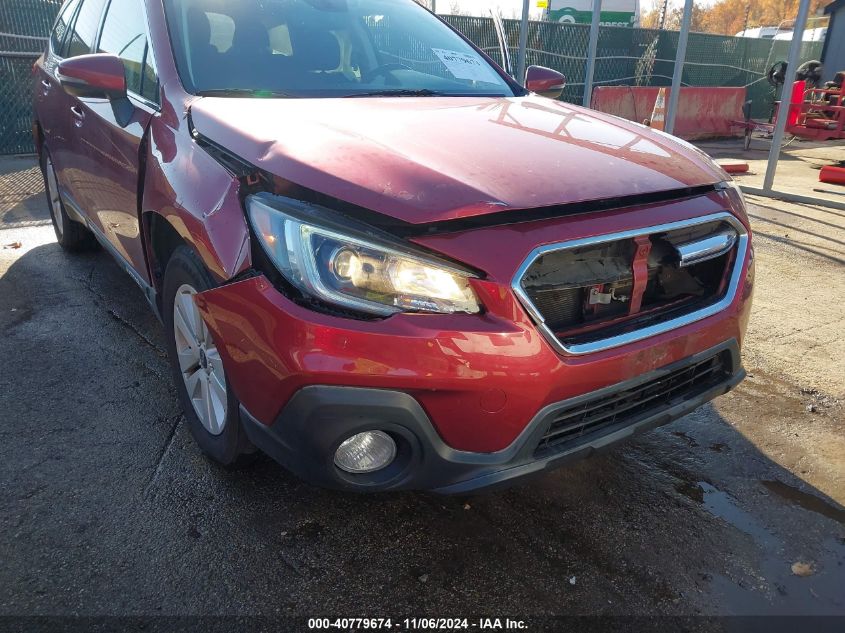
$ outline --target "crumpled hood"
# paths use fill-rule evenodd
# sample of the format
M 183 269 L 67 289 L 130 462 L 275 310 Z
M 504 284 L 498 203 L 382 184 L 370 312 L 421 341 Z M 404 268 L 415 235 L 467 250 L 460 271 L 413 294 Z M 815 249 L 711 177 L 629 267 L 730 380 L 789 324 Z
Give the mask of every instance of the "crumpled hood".
M 190 108 L 196 131 L 255 165 L 286 180 L 409 223 L 426 223 L 516 209 L 524 209 L 657 192 L 716 183 L 726 177 L 704 154 L 646 128 L 601 113 L 534 96 L 515 98 L 429 98 L 268 99 L 200 98 Z

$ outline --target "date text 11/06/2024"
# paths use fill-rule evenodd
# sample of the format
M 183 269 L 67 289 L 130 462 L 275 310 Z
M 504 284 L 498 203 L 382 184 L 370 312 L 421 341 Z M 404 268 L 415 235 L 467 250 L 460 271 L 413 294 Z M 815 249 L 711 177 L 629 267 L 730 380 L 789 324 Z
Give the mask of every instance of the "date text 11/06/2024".
M 440 618 L 433 617 L 429 618 L 404 618 L 400 619 L 386 618 L 308 618 L 308 630 L 386 630 L 403 631 L 426 630 L 446 631 L 469 630 L 526 630 L 528 626 L 525 620 L 505 618 Z

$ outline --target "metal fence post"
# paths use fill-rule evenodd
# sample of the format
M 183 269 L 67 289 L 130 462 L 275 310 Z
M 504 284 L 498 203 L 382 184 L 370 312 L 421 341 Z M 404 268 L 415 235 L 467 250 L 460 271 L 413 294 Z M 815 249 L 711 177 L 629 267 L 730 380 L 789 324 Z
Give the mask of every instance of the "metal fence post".
M 694 0 L 686 0 L 684 10 L 673 72 L 672 84 L 666 114 L 665 131 L 670 134 L 673 134 L 682 80 L 683 69 L 685 61 Z
M 809 13 L 810 0 L 801 0 L 797 17 L 793 31 L 793 36 L 788 55 L 786 76 L 782 90 L 780 105 L 775 124 L 766 172 L 763 184 L 763 191 L 771 191 L 773 185 L 781 148 L 781 143 L 783 138 L 791 100 L 793 82 L 788 79 L 791 73 L 792 77 L 797 69 L 800 52 L 803 44 L 803 35 Z
M 523 10 L 521 24 L 518 59 L 516 80 L 520 85 L 524 85 L 526 68 L 526 60 L 529 22 L 530 0 L 523 0 Z
M 594 0 L 591 25 L 589 37 L 588 50 L 583 99 L 583 107 L 590 107 L 595 68 L 595 61 L 597 50 L 602 0 Z

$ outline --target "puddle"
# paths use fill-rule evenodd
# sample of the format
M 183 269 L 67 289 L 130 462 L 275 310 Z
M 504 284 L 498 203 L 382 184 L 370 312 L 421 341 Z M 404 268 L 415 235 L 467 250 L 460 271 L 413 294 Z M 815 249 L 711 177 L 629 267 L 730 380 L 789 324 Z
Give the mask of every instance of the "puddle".
M 726 493 L 705 482 L 698 482 L 699 487 L 703 490 L 704 505 L 710 513 L 722 519 L 752 537 L 758 544 L 771 547 L 777 542 L 767 529 L 760 525 L 756 518 L 749 513 L 737 506 L 732 497 Z
M 752 579 L 752 586 L 741 585 L 722 575 L 713 574 L 713 589 L 721 604 L 720 612 L 738 615 L 842 615 L 845 610 L 845 542 L 833 536 L 819 545 L 813 558 L 808 559 L 788 543 L 784 543 L 754 516 L 741 508 L 730 495 L 705 482 L 697 482 L 703 493 L 703 505 L 710 513 L 751 537 L 761 551 L 762 557 Z M 792 564 L 799 561 L 812 565 L 813 574 L 804 578 L 792 574 Z M 813 497 L 815 503 L 827 504 L 817 497 L 801 493 L 802 503 L 795 497 L 789 499 L 804 508 L 804 503 L 812 503 L 802 495 Z M 830 506 L 826 511 L 837 510 Z M 786 486 L 794 492 L 801 492 Z
M 765 480 L 760 483 L 771 492 L 792 503 L 799 506 L 804 509 L 824 516 L 845 525 L 845 510 L 822 498 L 802 491 L 794 487 L 777 480 Z
M 704 503 L 704 489 L 699 484 L 695 484 L 690 482 L 684 481 L 675 486 L 676 491 L 699 503 Z

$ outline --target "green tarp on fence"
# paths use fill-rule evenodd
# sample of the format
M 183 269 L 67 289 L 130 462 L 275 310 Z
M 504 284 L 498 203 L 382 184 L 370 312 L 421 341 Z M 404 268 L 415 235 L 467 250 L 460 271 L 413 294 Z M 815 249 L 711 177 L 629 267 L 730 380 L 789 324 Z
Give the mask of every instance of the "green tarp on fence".
M 790 42 L 690 33 L 682 81 L 682 85 L 699 86 L 748 87 L 748 98 L 753 100 L 754 117 L 769 117 L 776 94 L 765 78 L 767 70 L 776 62 L 786 60 Z M 623 85 L 670 86 L 679 33 L 675 31 L 666 31 L 620 27 L 600 27 L 594 79 L 594 85 Z M 527 63 L 546 66 L 562 72 L 569 80 L 563 97 L 567 101 L 580 103 L 583 93 L 589 32 L 588 25 L 530 22 Z M 500 57 L 491 19 L 460 16 L 446 16 L 447 20 L 498 61 Z M 516 62 L 520 22 L 516 20 L 505 20 L 504 24 L 512 61 Z M 820 58 L 822 42 L 805 42 L 802 48 L 801 61 Z

